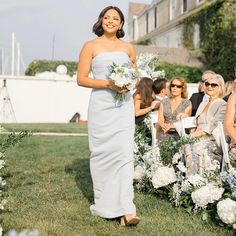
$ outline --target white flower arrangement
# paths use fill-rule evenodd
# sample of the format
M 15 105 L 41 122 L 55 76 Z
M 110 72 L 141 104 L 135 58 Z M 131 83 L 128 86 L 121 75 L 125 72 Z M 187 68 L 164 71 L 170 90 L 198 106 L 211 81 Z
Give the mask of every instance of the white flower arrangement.
M 158 188 L 169 185 L 170 184 L 176 181 L 177 179 L 175 172 L 173 167 L 161 166 L 163 167 L 158 167 L 156 171 L 153 175 L 152 179 L 152 183 L 154 187 L 154 188 Z
M 206 208 L 206 207 L 209 203 L 213 203 L 221 198 L 224 191 L 224 188 L 218 186 L 216 182 L 212 182 L 192 192 L 191 197 L 193 201 L 195 204 L 195 209 L 200 208 Z
M 137 180 L 141 180 L 146 174 L 146 170 L 145 172 L 144 166 L 143 168 L 140 164 L 139 166 L 136 166 L 134 170 L 134 179 Z
M 147 77 L 152 79 L 155 80 L 158 78 L 165 78 L 165 71 L 163 70 L 155 70 L 156 64 L 157 64 L 159 60 L 159 56 L 158 54 L 146 53 L 141 53 L 137 58 L 137 66 L 140 77 Z
M 232 200 L 229 198 L 223 200 L 218 202 L 217 205 L 217 212 L 219 217 L 224 223 L 228 224 L 232 224 L 236 223 L 236 202 Z
M 109 71 L 108 78 L 109 79 L 114 82 L 115 85 L 120 88 L 125 88 L 129 90 L 133 90 L 135 87 L 137 82 L 138 76 L 135 69 L 131 68 L 130 64 L 126 63 L 126 64 L 119 65 L 113 62 L 108 68 Z M 124 94 L 117 92 L 114 98 L 115 98 L 116 101 L 124 101 L 125 97 L 125 94 Z
M 196 175 L 190 175 L 192 176 L 188 177 L 187 181 L 193 185 L 195 187 L 200 187 L 206 185 L 207 181 L 208 180 L 204 178 L 198 174 L 194 174 Z

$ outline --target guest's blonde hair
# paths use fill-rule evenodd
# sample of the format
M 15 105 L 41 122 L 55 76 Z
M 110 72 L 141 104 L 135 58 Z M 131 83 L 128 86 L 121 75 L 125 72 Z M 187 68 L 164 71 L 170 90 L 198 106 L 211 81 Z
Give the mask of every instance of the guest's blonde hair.
M 233 87 L 234 81 L 230 80 L 231 81 L 226 81 L 225 84 L 225 94 L 223 95 L 228 95 L 229 94 L 233 91 Z
M 171 82 L 170 80 L 169 87 L 170 97 L 172 96 L 171 91 L 171 86 L 174 80 L 179 80 L 177 81 L 181 82 L 182 88 L 181 97 L 186 99 L 187 98 L 188 98 L 187 88 L 187 84 L 184 78 L 183 77 L 175 76 L 177 77 L 172 77 Z
M 220 91 L 219 93 L 219 97 L 222 98 L 224 96 L 225 92 L 225 84 L 224 79 L 220 74 L 216 74 L 214 75 L 206 81 L 208 81 L 208 82 L 213 79 L 216 80 L 216 81 L 219 86 Z

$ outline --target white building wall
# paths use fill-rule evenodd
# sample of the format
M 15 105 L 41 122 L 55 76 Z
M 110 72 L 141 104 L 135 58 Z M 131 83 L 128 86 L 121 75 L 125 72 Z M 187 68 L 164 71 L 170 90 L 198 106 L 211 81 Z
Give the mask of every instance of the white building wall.
M 138 18 L 139 33 L 139 37 L 141 37 L 145 35 L 146 35 L 146 14 L 143 14 L 142 16 Z
M 91 89 L 80 87 L 77 84 L 75 80 L 69 81 L 57 80 L 31 79 L 26 79 L 16 78 L 14 79 L 7 79 L 6 82 L 8 91 L 14 111 L 17 122 L 21 123 L 48 122 L 63 123 L 68 122 L 76 112 L 80 113 L 82 120 L 87 120 L 87 110 Z M 3 107 L 3 100 L 1 96 L 0 105 L 1 111 Z M 3 78 L 0 76 L 0 88 L 3 84 Z M 0 116 L 0 122 L 4 122 L 2 115 Z M 13 122 L 10 119 L 6 122 Z
M 148 32 L 152 32 L 155 28 L 155 8 L 153 8 L 149 10 L 148 15 L 149 13 L 148 18 L 149 16 L 148 23 Z
M 32 78 L 25 79 L 21 78 L 8 78 L 6 82 L 8 91 L 14 111 L 17 123 L 68 123 L 69 121 L 76 112 L 79 112 L 82 120 L 87 120 L 87 113 L 91 89 L 78 86 L 75 80 L 66 81 L 60 80 L 47 80 Z M 188 84 L 189 98 L 193 92 L 197 92 L 198 84 Z M 0 116 L 0 123 L 13 123 L 11 119 L 4 121 L 2 116 Z M 3 100 L 0 95 L 0 108 L 2 111 L 3 105 Z M 0 89 L 3 84 L 3 77 L 0 75 Z
M 180 26 L 172 28 L 168 31 L 166 31 L 163 33 L 158 35 L 152 39 L 152 42 L 159 47 L 164 47 L 177 48 L 181 48 L 183 47 L 182 42 L 182 27 Z

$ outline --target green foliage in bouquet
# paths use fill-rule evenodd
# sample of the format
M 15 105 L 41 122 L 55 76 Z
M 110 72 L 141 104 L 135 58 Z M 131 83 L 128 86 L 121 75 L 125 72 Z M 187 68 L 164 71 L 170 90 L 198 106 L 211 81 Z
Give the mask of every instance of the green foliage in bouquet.
M 192 144 L 196 141 L 194 139 L 187 137 L 171 137 L 166 140 L 159 142 L 161 160 L 164 165 L 171 165 L 172 163 L 172 159 L 175 153 L 176 153 L 186 144 Z

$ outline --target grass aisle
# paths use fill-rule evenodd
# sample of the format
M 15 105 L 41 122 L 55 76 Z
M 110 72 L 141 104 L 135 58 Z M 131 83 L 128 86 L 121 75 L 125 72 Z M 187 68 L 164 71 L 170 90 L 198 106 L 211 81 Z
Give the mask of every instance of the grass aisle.
M 96 217 L 90 216 L 89 207 L 92 201 L 92 187 L 89 170 L 89 155 L 87 137 L 46 137 L 34 136 L 26 139 L 16 147 L 7 153 L 8 174 L 7 183 L 9 195 L 8 204 L 8 211 L 2 214 L 3 224 L 4 229 L 7 230 L 14 228 L 19 231 L 25 229 L 38 229 L 42 236 L 112 236 L 139 235 L 144 236 L 171 235 L 202 235 L 206 236 L 211 235 L 231 235 L 230 231 L 209 223 L 203 223 L 198 215 L 189 215 L 181 209 L 172 208 L 168 201 L 162 200 L 152 195 L 136 194 L 135 202 L 138 210 L 138 214 L 142 217 L 142 221 L 137 227 L 127 228 L 121 228 L 116 221 L 109 221 Z

